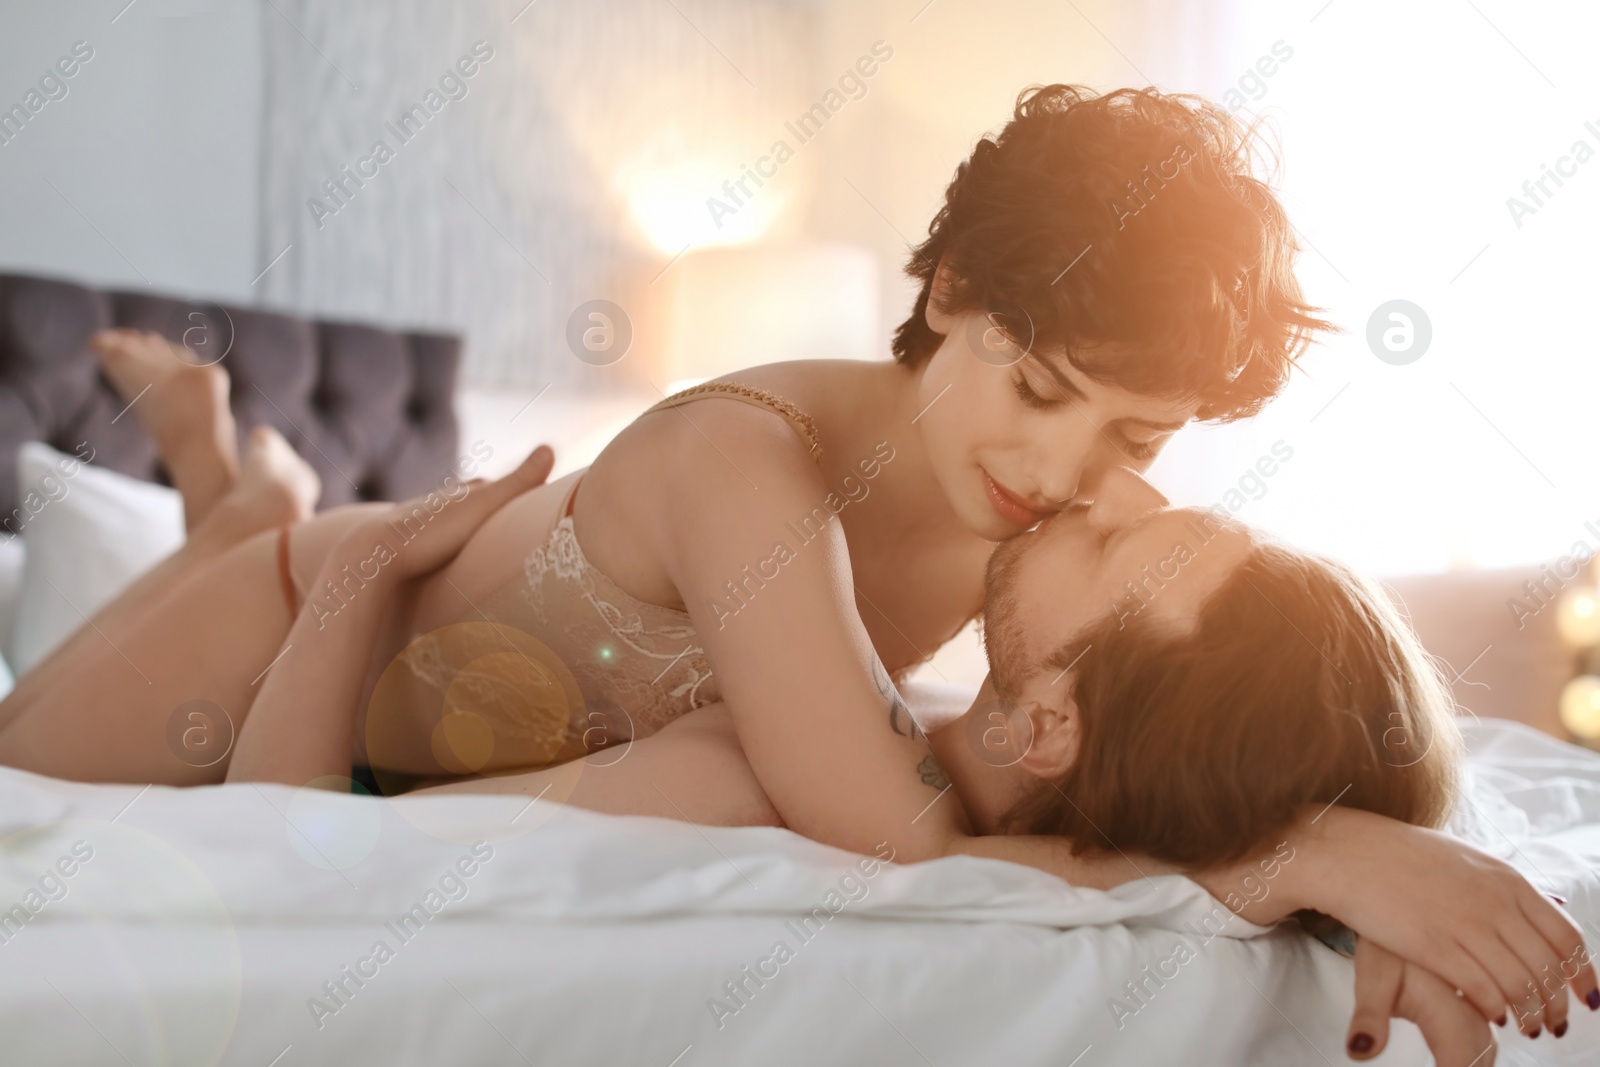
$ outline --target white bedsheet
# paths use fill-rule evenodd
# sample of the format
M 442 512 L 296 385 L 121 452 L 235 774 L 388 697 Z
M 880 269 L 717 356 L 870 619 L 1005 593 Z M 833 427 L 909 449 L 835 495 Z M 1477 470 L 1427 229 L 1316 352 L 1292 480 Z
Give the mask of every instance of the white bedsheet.
M 1234 918 L 1185 878 L 1157 878 L 1108 893 L 1074 889 L 1029 868 L 965 857 L 914 866 L 876 865 L 779 830 L 699 828 L 665 820 L 609 817 L 522 798 L 453 797 L 391 802 L 274 787 L 236 786 L 196 790 L 74 785 L 0 769 L 0 908 L 21 902 L 27 920 L 0 921 L 0 1058 L 8 1063 L 267 1064 L 755 1064 L 1340 1064 L 1352 984 L 1349 963 L 1293 931 L 1264 932 Z M 1600 948 L 1600 757 L 1508 723 L 1468 725 L 1472 771 L 1459 829 L 1560 894 Z M 1579 1007 L 1565 1039 L 1505 1037 L 1500 1062 L 1570 1064 L 1600 1061 L 1600 1019 Z M 1428 1063 L 1416 1031 L 1401 1023 L 1382 1064 Z

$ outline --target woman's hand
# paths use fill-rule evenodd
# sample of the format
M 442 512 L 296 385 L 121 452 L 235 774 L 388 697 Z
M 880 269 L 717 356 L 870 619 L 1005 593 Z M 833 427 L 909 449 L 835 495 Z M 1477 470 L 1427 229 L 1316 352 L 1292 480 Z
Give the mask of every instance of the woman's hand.
M 1524 1032 L 1533 1035 L 1543 1026 L 1564 1033 L 1568 1008 L 1567 985 L 1592 1009 L 1600 1008 L 1600 985 L 1579 928 L 1548 898 L 1509 865 L 1451 836 L 1362 811 L 1333 807 L 1312 821 L 1302 817 L 1290 839 L 1302 848 L 1303 860 L 1285 867 L 1294 874 L 1298 903 L 1336 917 L 1367 940 L 1438 976 L 1453 989 L 1460 989 L 1484 1019 L 1500 1020 L 1510 1007 Z
M 1378 1056 L 1387 1045 L 1390 1017 L 1407 1018 L 1419 1027 L 1438 1067 L 1492 1067 L 1498 1051 L 1487 1021 L 1440 977 L 1404 960 L 1366 938 L 1358 938 L 1355 953 L 1355 1008 L 1346 1045 L 1351 1059 L 1366 1060 Z
M 478 529 L 496 511 L 517 496 L 544 483 L 553 465 L 553 451 L 541 444 L 516 469 L 498 480 L 477 479 L 464 483 L 448 477 L 439 488 L 397 504 L 352 528 L 342 539 L 335 553 L 353 564 L 364 579 L 373 580 L 367 572 L 375 569 L 381 580 L 394 584 L 434 572 L 450 562 Z
M 488 517 L 517 495 L 544 482 L 554 459 L 549 449 L 541 445 L 510 475 L 492 482 L 449 483 L 437 491 L 382 511 L 344 536 L 324 562 L 312 588 L 334 583 L 354 569 L 366 591 L 331 613 L 310 599 L 292 624 L 280 656 L 266 676 L 238 738 L 227 774 L 228 781 L 269 781 L 298 786 L 313 782 L 321 787 L 344 788 L 353 753 L 355 723 L 363 680 L 385 614 L 390 610 L 396 585 L 447 564 Z M 337 616 L 336 625 L 327 625 L 329 616 Z

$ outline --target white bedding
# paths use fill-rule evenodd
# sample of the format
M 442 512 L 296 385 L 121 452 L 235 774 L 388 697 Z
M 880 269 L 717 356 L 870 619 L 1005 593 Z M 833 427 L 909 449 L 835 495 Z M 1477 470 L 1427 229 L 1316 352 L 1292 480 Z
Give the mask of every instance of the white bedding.
M 4 1063 L 447 1064 L 993 1064 L 1340 1064 L 1351 990 L 1350 964 L 1297 932 L 1263 932 L 1235 918 L 1215 937 L 1226 911 L 1184 878 L 1159 878 L 1106 893 L 1074 889 L 1029 868 L 966 857 L 913 866 L 876 865 L 780 830 L 700 828 L 664 820 L 609 817 L 520 798 L 452 797 L 388 801 L 274 787 L 234 786 L 198 790 L 74 785 L 0 769 L 0 907 L 38 905 L 36 914 L 0 927 L 0 1044 Z M 1565 897 L 1581 922 L 1600 921 L 1600 758 L 1508 723 L 1468 724 L 1473 773 L 1459 828 Z M 1593 1063 L 1600 1055 L 1600 1020 L 1579 1007 L 1565 1039 L 1505 1037 L 1500 1063 Z M 1428 1063 L 1417 1032 L 1402 1023 L 1382 1064 Z M 747 994 L 734 1000 L 724 986 L 744 980 Z M 796 924 L 816 907 L 808 939 Z

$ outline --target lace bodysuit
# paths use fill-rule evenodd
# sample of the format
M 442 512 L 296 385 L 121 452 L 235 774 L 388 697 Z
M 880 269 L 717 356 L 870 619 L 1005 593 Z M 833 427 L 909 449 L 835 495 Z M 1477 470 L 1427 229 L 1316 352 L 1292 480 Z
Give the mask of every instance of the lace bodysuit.
M 512 620 L 556 655 L 582 694 L 582 702 L 571 701 L 573 717 L 584 716 L 586 723 L 571 722 L 568 729 L 586 736 L 584 747 L 590 751 L 607 742 L 647 737 L 686 712 L 721 699 L 718 684 L 688 612 L 647 603 L 632 596 L 588 562 L 574 532 L 572 508 L 580 478 L 572 486 L 547 537 L 523 562 L 523 581 L 509 583 L 480 606 L 489 620 Z M 820 462 L 821 446 L 813 420 L 789 402 L 762 390 L 734 383 L 709 383 L 677 392 L 648 409 L 651 413 L 711 397 L 737 400 L 768 409 L 784 417 L 809 445 L 812 458 Z M 604 741 L 593 734 L 600 727 L 608 734 Z

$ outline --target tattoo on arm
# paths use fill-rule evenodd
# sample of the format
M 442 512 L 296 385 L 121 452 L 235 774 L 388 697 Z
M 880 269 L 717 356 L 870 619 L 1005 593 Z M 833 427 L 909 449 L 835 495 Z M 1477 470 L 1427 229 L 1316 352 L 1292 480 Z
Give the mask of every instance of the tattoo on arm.
M 951 785 L 950 780 L 934 756 L 930 754 L 919 763 L 918 768 L 921 779 L 924 784 L 942 791 Z
M 873 668 L 874 681 L 880 695 L 889 703 L 888 720 L 892 731 L 898 735 L 917 739 L 923 736 L 906 704 L 899 694 L 881 660 L 874 657 Z M 903 717 L 908 729 L 902 729 L 900 724 Z

